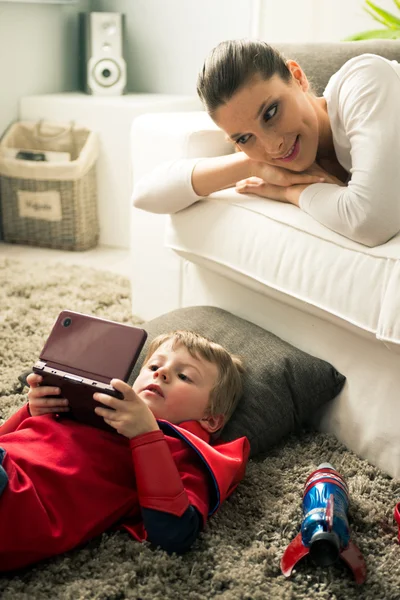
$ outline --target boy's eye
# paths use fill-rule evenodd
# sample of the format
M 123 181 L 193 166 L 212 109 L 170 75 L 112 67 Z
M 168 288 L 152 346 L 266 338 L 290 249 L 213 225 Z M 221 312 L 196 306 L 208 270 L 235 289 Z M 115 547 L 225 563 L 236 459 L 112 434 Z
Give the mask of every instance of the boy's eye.
M 264 112 L 263 116 L 263 120 L 266 122 L 273 118 L 276 115 L 277 111 L 277 104 L 273 105 L 268 109 Z
M 158 366 L 156 365 L 150 365 L 149 368 L 151 371 L 156 371 L 158 368 Z
M 185 374 L 181 373 L 179 373 L 178 376 L 182 381 L 190 382 L 191 381 Z

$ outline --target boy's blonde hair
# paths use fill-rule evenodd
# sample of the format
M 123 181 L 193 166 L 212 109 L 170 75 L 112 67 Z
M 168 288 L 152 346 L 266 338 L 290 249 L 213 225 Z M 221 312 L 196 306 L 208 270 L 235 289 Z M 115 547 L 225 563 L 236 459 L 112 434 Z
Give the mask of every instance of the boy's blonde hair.
M 210 393 L 209 403 L 207 410 L 209 416 L 224 415 L 224 422 L 223 426 L 227 423 L 234 411 L 243 392 L 242 375 L 244 369 L 242 361 L 237 355 L 231 354 L 222 346 L 190 330 L 179 330 L 157 336 L 151 343 L 143 364 L 144 366 L 160 346 L 166 342 L 172 341 L 172 349 L 182 346 L 186 348 L 190 355 L 195 358 L 199 357 L 216 365 L 218 370 L 217 380 Z

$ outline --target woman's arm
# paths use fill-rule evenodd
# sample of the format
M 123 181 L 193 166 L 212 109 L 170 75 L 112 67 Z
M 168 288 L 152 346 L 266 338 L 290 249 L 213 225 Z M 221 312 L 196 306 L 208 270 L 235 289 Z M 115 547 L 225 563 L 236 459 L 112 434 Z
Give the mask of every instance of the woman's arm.
M 163 163 L 138 181 L 134 188 L 132 201 L 135 207 L 154 213 L 167 213 L 172 214 L 187 207 L 204 197 L 216 191 L 234 186 L 237 181 L 251 174 L 251 162 L 245 154 L 240 152 L 218 157 L 194 159 L 182 159 Z
M 249 159 L 247 155 L 242 152 L 235 152 L 237 153 L 218 157 L 206 158 L 201 160 L 196 163 L 192 172 L 192 185 L 193 189 L 198 196 L 203 197 L 207 196 L 214 192 L 227 188 L 235 186 L 236 182 L 239 180 L 252 175 L 254 170 L 254 162 Z
M 199 159 L 180 159 L 163 163 L 144 176 L 134 185 L 132 201 L 135 207 L 149 212 L 161 214 L 172 214 L 187 207 L 201 199 L 193 189 L 191 181 L 193 168 Z
M 264 181 L 268 181 L 282 188 L 295 184 L 308 184 L 320 181 L 319 177 L 309 173 L 295 173 L 282 168 L 251 160 L 243 151 L 218 157 L 191 159 L 182 159 L 163 163 L 138 181 L 135 186 L 132 200 L 135 207 L 154 213 L 173 214 L 185 208 L 216 191 L 235 186 L 236 182 L 252 176 L 262 177 Z
M 355 241 L 371 247 L 385 243 L 400 230 L 400 116 L 399 109 L 400 87 L 400 65 L 397 73 L 391 65 L 379 57 L 371 55 L 365 55 L 352 62 L 335 85 L 336 89 L 333 93 L 333 101 L 337 103 L 338 116 L 342 123 L 351 148 L 351 179 L 346 186 L 319 184 L 309 186 L 300 193 L 300 207 L 320 222 L 335 231 Z

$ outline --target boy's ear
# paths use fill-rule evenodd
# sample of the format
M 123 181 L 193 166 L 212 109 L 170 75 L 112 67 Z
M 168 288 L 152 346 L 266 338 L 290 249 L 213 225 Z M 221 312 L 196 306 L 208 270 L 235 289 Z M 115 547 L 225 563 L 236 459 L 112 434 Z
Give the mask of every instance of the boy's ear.
M 211 434 L 217 431 L 223 426 L 224 422 L 224 415 L 220 414 L 221 415 L 216 415 L 212 416 L 210 415 L 203 418 L 199 420 L 201 427 Z

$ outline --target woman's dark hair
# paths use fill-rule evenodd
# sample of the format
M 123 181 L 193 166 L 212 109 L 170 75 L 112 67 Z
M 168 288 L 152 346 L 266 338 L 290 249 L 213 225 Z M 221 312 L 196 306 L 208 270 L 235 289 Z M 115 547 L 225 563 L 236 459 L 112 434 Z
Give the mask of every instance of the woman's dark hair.
M 256 75 L 261 76 L 264 81 L 277 74 L 287 83 L 291 78 L 291 73 L 282 55 L 275 49 L 263 41 L 246 39 L 224 41 L 214 48 L 206 59 L 197 80 L 197 92 L 209 114 L 214 113 L 220 105 L 225 103 L 243 86 Z

